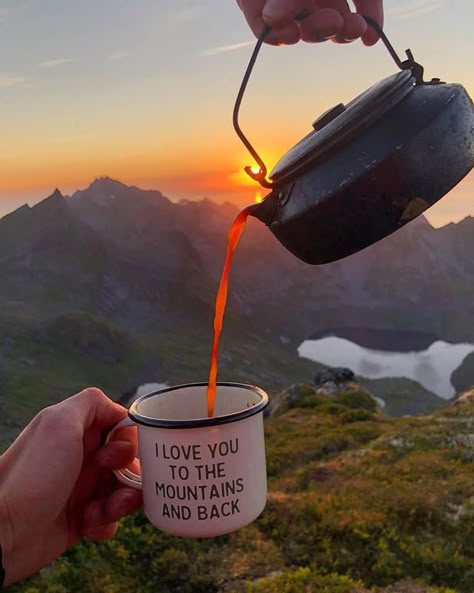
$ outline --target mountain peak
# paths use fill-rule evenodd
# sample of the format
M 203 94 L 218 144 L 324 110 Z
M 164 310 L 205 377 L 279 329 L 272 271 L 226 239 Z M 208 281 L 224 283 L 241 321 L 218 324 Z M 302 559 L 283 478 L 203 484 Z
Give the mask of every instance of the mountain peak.
M 420 215 L 410 221 L 409 225 L 413 228 L 421 229 L 422 228 L 429 229 L 433 229 L 432 225 L 424 215 Z
M 103 203 L 116 198 L 117 196 L 126 194 L 131 188 L 121 182 L 105 176 L 96 178 L 87 188 L 74 192 L 70 197 L 73 201 L 80 200 L 83 195 L 87 199 L 99 203 Z
M 456 223 L 454 224 L 456 224 L 458 228 L 470 228 L 470 227 L 474 222 L 474 217 L 470 215 L 468 215 L 468 216 Z
M 89 187 L 88 190 L 92 190 L 96 192 L 107 193 L 119 190 L 120 192 L 129 187 L 124 184 L 107 176 L 96 178 Z
M 52 200 L 60 200 L 64 199 L 64 198 L 61 192 L 58 188 L 56 188 L 51 195 L 46 198 L 45 200 L 51 199 Z
M 64 203 L 64 197 L 57 187 L 52 194 L 35 205 L 32 209 L 33 210 L 43 209 L 45 207 L 50 207 L 56 204 Z

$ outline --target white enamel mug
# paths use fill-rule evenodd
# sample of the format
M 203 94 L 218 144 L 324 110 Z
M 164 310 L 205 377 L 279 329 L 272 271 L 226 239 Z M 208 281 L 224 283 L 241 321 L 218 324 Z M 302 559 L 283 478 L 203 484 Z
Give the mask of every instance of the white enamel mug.
M 257 387 L 242 384 L 217 383 L 217 391 L 214 417 L 207 418 L 207 383 L 189 384 L 164 389 L 139 397 L 129 409 L 129 416 L 117 425 L 108 436 L 109 441 L 117 427 L 138 426 L 138 452 L 141 475 L 135 474 L 128 469 L 115 472 L 120 482 L 143 491 L 145 514 L 153 525 L 163 531 L 175 536 L 201 538 L 218 536 L 235 531 L 253 522 L 262 512 L 266 503 L 267 483 L 263 420 L 263 411 L 268 404 L 268 395 Z

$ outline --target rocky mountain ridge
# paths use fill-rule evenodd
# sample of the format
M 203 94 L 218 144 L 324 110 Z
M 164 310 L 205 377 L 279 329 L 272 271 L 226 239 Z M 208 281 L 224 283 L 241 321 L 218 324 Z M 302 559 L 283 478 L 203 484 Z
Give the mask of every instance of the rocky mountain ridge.
M 227 231 L 237 212 L 235 206 L 209 201 L 173 203 L 158 191 L 147 191 L 103 177 L 67 198 L 57 191 L 34 207 L 24 206 L 0 220 L 0 331 L 0 400 L 16 401 L 10 421 L 22 423 L 36 409 L 28 403 L 35 397 L 36 407 L 66 396 L 70 390 L 95 382 L 117 397 L 140 382 L 202 380 L 207 376 L 214 300 L 225 253 Z M 303 264 L 286 251 L 260 222 L 250 218 L 234 261 L 221 355 L 221 376 L 234 380 L 255 382 L 272 391 L 294 382 L 310 380 L 317 365 L 296 357 L 296 349 L 302 340 L 329 327 L 366 328 L 426 333 L 450 341 L 474 341 L 472 288 L 474 284 L 474 217 L 436 230 L 420 217 L 387 239 L 347 259 L 330 265 L 314 267 Z
M 231 310 L 254 321 L 271 319 L 269 330 L 297 341 L 328 326 L 367 327 L 426 331 L 448 340 L 468 340 L 474 337 L 473 325 L 465 322 L 474 312 L 471 288 L 474 284 L 474 217 L 436 230 L 421 216 L 387 239 L 345 260 L 324 266 L 307 266 L 288 253 L 259 222 L 251 219 L 238 251 L 232 275 Z M 156 191 L 146 191 L 105 178 L 97 180 L 86 189 L 64 199 L 58 191 L 33 208 L 23 207 L 0 220 L 0 267 L 10 269 L 16 265 L 14 277 L 29 265 L 31 271 L 47 271 L 53 257 L 57 273 L 67 276 L 68 268 L 76 274 L 76 284 L 95 280 L 90 276 L 103 272 L 100 285 L 93 296 L 98 300 L 90 305 L 100 307 L 102 299 L 116 302 L 102 305 L 132 324 L 139 321 L 141 306 L 157 312 L 166 296 L 176 290 L 187 291 L 187 297 L 199 302 L 211 303 L 224 256 L 226 233 L 237 210 L 229 204 L 219 205 L 208 200 L 175 204 Z M 127 301 L 133 296 L 134 311 L 125 309 Z

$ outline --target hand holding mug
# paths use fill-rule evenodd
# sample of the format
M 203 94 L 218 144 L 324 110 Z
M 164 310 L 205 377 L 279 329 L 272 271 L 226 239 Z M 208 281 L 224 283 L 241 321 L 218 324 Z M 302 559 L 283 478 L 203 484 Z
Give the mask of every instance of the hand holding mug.
M 217 383 L 215 416 L 207 418 L 206 383 L 167 388 L 141 397 L 131 406 L 128 418 L 119 423 L 117 429 L 134 425 L 138 427 L 140 475 L 128 470 L 116 472 L 117 477 L 126 485 L 143 491 L 145 513 L 152 524 L 169 534 L 185 537 L 211 537 L 232 532 L 253 522 L 263 510 L 266 502 L 266 471 L 263 424 L 263 411 L 268 403 L 268 395 L 257 387 L 231 383 Z
M 206 383 L 167 389 L 142 397 L 133 404 L 128 418 L 126 409 L 112 401 L 98 389 L 90 388 L 58 404 L 45 409 L 37 415 L 0 459 L 0 535 L 7 585 L 26 578 L 52 562 L 83 537 L 99 540 L 110 538 L 116 533 L 119 519 L 138 510 L 142 504 L 142 488 L 145 499 L 145 511 L 152 523 L 168 533 L 191 537 L 208 537 L 233 531 L 250 523 L 262 512 L 266 501 L 266 473 L 263 428 L 263 411 L 268 403 L 268 396 L 257 387 L 219 383 L 215 418 L 206 418 Z M 120 468 L 135 467 L 136 443 L 126 426 L 139 425 L 141 476 Z M 104 435 L 108 432 L 108 442 L 103 446 Z M 123 485 L 118 482 L 112 471 L 116 472 Z
M 2 546 L 7 585 L 30 576 L 53 561 L 83 537 L 100 540 L 112 537 L 117 529 L 117 521 L 124 516 L 135 512 L 142 504 L 141 492 L 121 485 L 110 471 L 127 466 L 135 457 L 136 445 L 121 434 L 119 440 L 102 447 L 104 433 L 128 414 L 122 406 L 113 402 L 98 389 L 90 388 L 58 404 L 45 409 L 36 416 L 13 444 L 0 458 L 0 545 Z

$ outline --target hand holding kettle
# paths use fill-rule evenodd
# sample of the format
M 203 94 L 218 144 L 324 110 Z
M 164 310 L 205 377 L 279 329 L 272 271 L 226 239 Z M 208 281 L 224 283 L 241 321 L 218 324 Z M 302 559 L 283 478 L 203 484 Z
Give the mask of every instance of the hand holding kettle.
M 321 42 L 330 39 L 338 43 L 347 43 L 362 38 L 363 43 L 368 46 L 374 45 L 378 41 L 378 36 L 374 30 L 368 27 L 361 15 L 369 16 L 382 27 L 383 23 L 383 0 L 353 0 L 358 12 L 352 13 L 347 0 L 237 0 L 253 33 L 258 37 L 266 24 L 273 29 L 264 42 L 275 45 L 296 43 L 301 40 L 308 42 Z
M 474 167 L 474 105 L 466 90 L 459 84 L 445 82 L 437 77 L 429 78 L 411 50 L 406 50 L 406 60 L 401 59 L 382 28 L 383 12 L 382 0 L 353 0 L 359 13 L 351 14 L 347 0 L 237 0 L 258 40 L 243 78 L 234 107 L 233 118 L 234 129 L 258 166 L 243 168 L 252 179 L 271 191 L 250 213 L 263 222 L 283 245 L 298 258 L 309 264 L 322 265 L 347 257 L 387 237 L 424 212 L 456 186 Z M 279 44 L 332 39 L 340 44 L 359 37 L 369 46 L 380 38 L 399 71 L 378 82 L 349 102 L 336 104 L 313 121 L 310 131 L 281 157 L 271 172 L 239 125 L 239 111 L 250 76 L 263 43 Z

